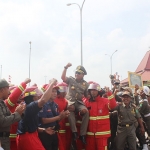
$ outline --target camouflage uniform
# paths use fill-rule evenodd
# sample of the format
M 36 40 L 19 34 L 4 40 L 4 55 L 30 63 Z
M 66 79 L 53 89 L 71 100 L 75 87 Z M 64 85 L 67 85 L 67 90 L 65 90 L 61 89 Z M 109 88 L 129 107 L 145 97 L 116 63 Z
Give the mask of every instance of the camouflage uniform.
M 129 107 L 126 107 L 124 103 L 123 103 L 119 105 L 118 105 L 116 109 L 118 112 L 118 120 L 117 133 L 116 142 L 117 150 L 124 150 L 125 143 L 128 142 L 129 146 L 129 149 L 134 150 L 136 150 L 136 134 L 135 132 L 138 125 L 137 119 L 140 118 L 141 118 L 141 116 L 138 110 L 137 110 L 135 105 L 130 103 Z

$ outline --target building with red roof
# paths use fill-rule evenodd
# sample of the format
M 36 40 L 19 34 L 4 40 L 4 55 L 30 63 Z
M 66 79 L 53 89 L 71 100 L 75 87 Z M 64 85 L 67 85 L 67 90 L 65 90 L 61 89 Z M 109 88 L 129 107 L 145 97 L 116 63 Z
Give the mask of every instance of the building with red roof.
M 135 73 L 140 74 L 142 78 L 143 84 L 144 85 L 150 86 L 150 50 L 148 51 L 147 52 L 140 63 L 135 71 Z M 122 86 L 123 85 L 128 85 L 129 83 L 128 82 L 128 78 L 127 78 L 121 81 Z

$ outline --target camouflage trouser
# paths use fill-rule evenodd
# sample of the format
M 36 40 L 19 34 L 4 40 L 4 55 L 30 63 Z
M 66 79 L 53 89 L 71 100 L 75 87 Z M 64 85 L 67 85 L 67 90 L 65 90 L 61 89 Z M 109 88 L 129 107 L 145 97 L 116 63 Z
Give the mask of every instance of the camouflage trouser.
M 4 150 L 10 150 L 10 141 L 9 137 L 0 137 L 1 145 Z
M 74 111 L 79 112 L 84 109 L 87 110 L 87 111 L 82 117 L 82 121 L 80 129 L 80 135 L 86 135 L 88 123 L 89 121 L 89 113 L 87 109 L 86 106 L 85 106 L 82 104 L 78 102 L 77 102 L 72 105 L 71 106 L 76 110 Z M 76 123 L 75 112 L 70 112 L 70 115 L 68 117 L 68 121 L 69 121 L 72 132 L 77 132 Z M 68 107 L 70 107 L 69 105 Z

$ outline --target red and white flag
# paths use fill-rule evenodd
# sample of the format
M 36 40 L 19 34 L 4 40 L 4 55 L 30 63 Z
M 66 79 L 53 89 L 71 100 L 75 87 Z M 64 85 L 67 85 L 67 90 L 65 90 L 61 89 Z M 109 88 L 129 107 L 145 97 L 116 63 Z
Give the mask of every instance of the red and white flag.
M 9 74 L 8 81 L 10 84 L 11 82 L 11 78 L 12 78 Z

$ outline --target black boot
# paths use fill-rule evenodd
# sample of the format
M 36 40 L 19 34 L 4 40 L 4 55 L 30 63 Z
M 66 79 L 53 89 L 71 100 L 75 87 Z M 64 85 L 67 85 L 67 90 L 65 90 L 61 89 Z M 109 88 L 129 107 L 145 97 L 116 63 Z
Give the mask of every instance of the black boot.
M 73 134 L 73 139 L 76 140 L 78 139 L 78 133 L 76 132 L 71 133 Z
M 82 143 L 86 145 L 87 144 L 86 141 L 86 136 L 84 135 L 80 136 L 79 138 L 82 142 Z

